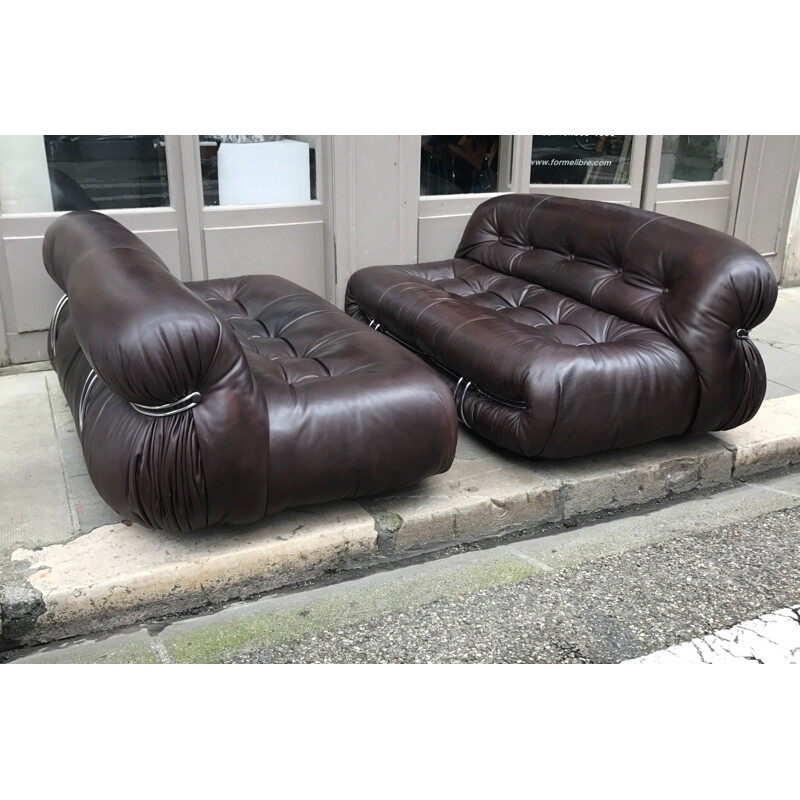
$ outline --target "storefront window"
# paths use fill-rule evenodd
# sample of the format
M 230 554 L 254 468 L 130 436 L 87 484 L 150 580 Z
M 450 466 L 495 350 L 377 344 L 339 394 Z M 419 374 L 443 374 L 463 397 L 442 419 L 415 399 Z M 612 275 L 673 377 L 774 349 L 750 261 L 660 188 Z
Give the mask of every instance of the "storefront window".
M 683 135 L 679 136 L 663 136 L 658 184 L 709 181 L 719 181 L 724 179 L 724 168 L 727 146 L 729 137 L 724 135 Z
M 422 136 L 421 151 L 420 194 L 423 196 L 498 192 L 508 189 L 512 137 L 496 135 L 475 136 L 445 135 L 441 136 Z
M 110 136 L 47 135 L 43 136 L 0 136 L 0 202 L 5 213 L 34 213 L 83 209 L 113 209 L 169 206 L 169 195 L 164 136 L 150 135 Z
M 534 136 L 532 143 L 530 179 L 531 184 L 626 184 L 630 182 L 631 151 L 633 136 L 615 135 Z
M 305 202 L 317 199 L 316 184 L 316 136 L 249 135 L 201 135 L 199 144 L 205 206 L 267 205 Z

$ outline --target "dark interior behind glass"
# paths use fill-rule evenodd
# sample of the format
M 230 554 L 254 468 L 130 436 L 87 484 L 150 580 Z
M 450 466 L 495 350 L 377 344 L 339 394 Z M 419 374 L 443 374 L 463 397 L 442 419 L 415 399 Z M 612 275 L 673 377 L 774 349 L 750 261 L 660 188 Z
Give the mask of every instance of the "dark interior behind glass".
M 86 209 L 109 209 L 169 206 L 169 197 L 164 137 L 159 135 L 86 136 L 82 135 L 44 135 L 44 141 L 55 211 Z

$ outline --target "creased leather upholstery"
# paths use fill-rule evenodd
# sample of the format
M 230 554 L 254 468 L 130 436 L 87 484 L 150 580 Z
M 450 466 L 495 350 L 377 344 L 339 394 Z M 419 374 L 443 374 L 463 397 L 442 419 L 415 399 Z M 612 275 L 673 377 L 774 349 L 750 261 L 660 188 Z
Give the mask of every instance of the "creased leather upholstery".
M 100 494 L 117 512 L 151 527 L 190 530 L 218 524 L 252 522 L 284 508 L 385 492 L 448 469 L 455 453 L 456 421 L 450 392 L 432 370 L 400 346 L 345 315 L 318 296 L 280 277 L 256 276 L 182 284 L 140 239 L 110 218 L 94 212 L 73 212 L 52 223 L 44 238 L 45 268 L 70 298 L 57 320 L 50 356 L 78 426 L 89 473 Z M 130 404 L 149 410 L 196 393 L 201 396 L 198 405 L 170 416 L 152 418 Z
M 669 436 L 735 427 L 753 416 L 763 400 L 766 380 L 762 361 L 753 343 L 742 333 L 766 319 L 777 298 L 777 283 L 765 260 L 740 241 L 698 225 L 624 206 L 541 195 L 503 195 L 480 204 L 470 219 L 454 259 L 418 265 L 372 267 L 355 272 L 347 287 L 346 311 L 363 321 L 379 323 L 382 329 L 434 363 L 451 386 L 462 420 L 488 439 L 527 456 L 564 457 L 587 454 Z

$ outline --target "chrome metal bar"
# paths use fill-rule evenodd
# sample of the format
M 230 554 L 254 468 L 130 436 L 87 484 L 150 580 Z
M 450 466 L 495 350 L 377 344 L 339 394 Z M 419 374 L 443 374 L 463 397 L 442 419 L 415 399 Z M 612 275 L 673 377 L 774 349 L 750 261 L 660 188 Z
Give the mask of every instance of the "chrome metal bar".
M 464 425 L 471 429 L 471 425 L 466 421 L 464 413 L 464 404 L 465 398 L 469 389 L 473 385 L 471 381 L 467 381 L 464 388 L 462 392 L 461 400 L 459 406 L 459 416 Z
M 166 417 L 186 411 L 199 405 L 202 399 L 200 393 L 195 391 L 185 397 L 173 402 L 156 406 L 151 406 L 130 402 L 131 407 L 139 413 L 151 417 Z
M 87 376 L 82 389 L 79 401 L 78 414 L 78 432 L 82 435 L 84 424 L 86 407 L 91 389 L 94 384 L 99 377 L 95 370 L 91 369 Z
M 464 380 L 464 377 L 459 377 L 455 386 L 453 390 L 453 396 L 454 402 L 456 406 L 457 412 L 458 417 L 458 392 L 461 385 Z
M 150 406 L 129 402 L 132 408 L 142 415 L 153 417 L 165 417 L 184 412 L 197 406 L 201 400 L 201 394 L 195 391 L 180 400 L 156 406 Z M 84 427 L 86 409 L 91 391 L 95 383 L 99 380 L 99 376 L 93 368 L 88 374 L 81 392 L 78 410 L 78 429 L 81 434 Z
M 51 321 L 48 334 L 48 344 L 54 358 L 56 351 L 56 328 L 61 313 L 68 301 L 68 297 L 65 293 L 57 303 Z

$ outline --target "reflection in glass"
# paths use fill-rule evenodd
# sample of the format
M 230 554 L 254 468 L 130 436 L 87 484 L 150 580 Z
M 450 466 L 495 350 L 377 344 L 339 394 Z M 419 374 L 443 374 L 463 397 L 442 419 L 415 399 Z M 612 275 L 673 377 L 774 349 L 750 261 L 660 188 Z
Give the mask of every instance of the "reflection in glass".
M 729 137 L 724 135 L 683 135 L 679 136 L 663 136 L 659 169 L 658 184 L 724 180 L 724 167 L 727 145 Z
M 530 180 L 531 184 L 627 184 L 630 180 L 631 151 L 633 136 L 616 135 L 548 136 L 534 135 L 532 143 Z
M 316 199 L 316 136 L 249 135 L 200 135 L 200 156 L 205 206 L 263 205 L 304 202 Z
M 87 209 L 112 209 L 169 206 L 169 196 L 164 137 L 156 135 L 131 135 L 111 136 L 89 135 L 47 135 L 43 136 L 0 136 L 0 197 L 5 213 L 33 213 Z
M 421 196 L 481 193 L 489 193 L 508 188 L 510 181 L 510 165 L 511 137 L 495 135 L 476 136 L 442 135 L 438 136 L 422 136 L 421 151 L 420 192 Z

